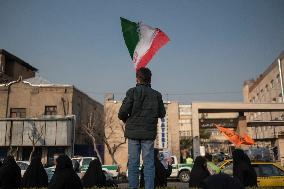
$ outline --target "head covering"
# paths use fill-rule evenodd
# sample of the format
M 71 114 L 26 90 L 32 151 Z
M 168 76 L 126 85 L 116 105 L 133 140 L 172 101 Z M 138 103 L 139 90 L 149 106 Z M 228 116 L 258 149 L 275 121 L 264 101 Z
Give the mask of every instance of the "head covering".
M 55 171 L 58 171 L 66 169 L 73 169 L 73 167 L 71 159 L 66 155 L 59 155 L 56 159 L 56 167 Z
M 20 187 L 21 179 L 21 171 L 15 160 L 13 156 L 8 156 L 4 159 L 3 164 L 0 169 L 0 188 L 3 189 L 11 189 L 18 188 Z
M 72 162 L 70 158 L 66 155 L 60 155 L 56 160 L 56 168 L 54 173 L 48 186 L 48 189 L 81 189 L 83 188 L 79 177 L 75 172 L 73 169 Z
M 100 161 L 98 160 L 100 159 L 95 159 L 91 161 L 87 170 L 85 174 L 82 179 L 83 188 L 84 187 L 92 187 L 96 186 L 98 187 L 102 187 L 106 185 L 106 178 L 102 170 L 102 166 Z
M 238 179 L 239 179 L 242 184 L 246 187 L 249 186 L 257 186 L 257 176 L 255 171 L 251 164 L 251 162 L 249 158 L 244 152 L 244 151 L 240 149 L 237 149 L 233 151 L 233 176 Z
M 201 156 L 198 156 L 195 160 L 195 161 L 190 174 L 189 186 L 192 187 L 201 187 L 201 182 L 210 175 L 210 174 L 207 168 L 207 163 L 205 158 Z
M 216 174 L 208 177 L 204 180 L 203 180 L 202 184 L 202 188 L 205 189 L 245 189 L 242 185 L 239 180 L 232 177 L 226 174 Z
M 46 187 L 48 186 L 48 177 L 46 172 L 42 164 L 40 157 L 36 157 L 32 159 L 30 164 L 26 171 L 25 172 L 21 183 L 21 187 L 24 188 L 37 187 L 35 188 Z

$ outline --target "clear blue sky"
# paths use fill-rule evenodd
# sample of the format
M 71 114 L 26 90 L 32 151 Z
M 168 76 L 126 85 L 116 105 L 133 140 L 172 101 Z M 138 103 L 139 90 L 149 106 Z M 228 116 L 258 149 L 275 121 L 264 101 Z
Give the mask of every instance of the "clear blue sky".
M 142 21 L 154 27 L 158 27 L 168 34 L 171 40 L 152 60 L 149 66 L 153 73 L 153 88 L 169 95 L 163 99 L 176 100 L 186 103 L 193 101 L 242 101 L 242 86 L 244 80 L 256 77 L 268 67 L 284 48 L 284 0 L 200 0 L 170 0 L 149 1 L 129 0 L 103 0 L 99 1 L 91 0 L 45 0 L 0 0 L 0 46 L 23 59 L 35 67 L 39 69 L 39 75 L 55 83 L 73 84 L 96 99 L 102 101 L 104 92 L 114 92 L 117 99 L 121 99 L 127 89 L 135 85 L 135 74 L 129 54 L 123 40 L 120 25 L 120 16 L 136 21 Z M 210 94 L 216 92 L 230 92 L 230 94 Z

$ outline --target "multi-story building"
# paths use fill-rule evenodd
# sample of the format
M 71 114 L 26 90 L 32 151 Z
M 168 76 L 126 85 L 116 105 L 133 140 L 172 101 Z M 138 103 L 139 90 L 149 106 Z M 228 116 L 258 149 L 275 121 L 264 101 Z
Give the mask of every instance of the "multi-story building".
M 55 84 L 36 76 L 28 79 L 13 81 L 6 83 L 0 84 L 0 157 L 6 156 L 8 152 L 13 152 L 17 159 L 24 160 L 28 159 L 33 146 L 36 146 L 36 152 L 42 155 L 44 163 L 49 163 L 55 153 L 66 153 L 70 155 L 93 155 L 93 144 L 84 131 L 81 126 L 89 124 L 90 116 L 97 114 L 103 115 L 103 105 L 89 97 L 89 96 L 82 92 L 72 85 Z M 102 156 L 104 151 L 102 137 L 97 137 L 97 144 Z M 97 124 L 97 131 L 103 133 L 104 131 L 102 124 Z M 5 67 L 10 63 L 7 61 Z
M 282 94 L 281 89 L 281 82 L 283 81 L 284 73 L 283 75 L 284 67 L 284 52 L 282 52 L 263 73 L 256 79 L 248 80 L 244 82 L 243 90 L 244 102 L 247 103 L 284 103 Z M 280 132 L 284 131 L 284 125 L 273 126 L 266 123 L 265 125 L 261 125 L 255 126 L 250 128 L 250 132 L 253 138 L 258 141 L 258 145 L 267 146 L 273 146 L 276 138 Z M 259 122 L 264 121 L 280 121 L 284 120 L 284 112 L 257 112 L 247 114 L 247 120 L 252 122 L 259 121 Z M 280 59 L 280 67 L 278 61 Z
M 188 138 L 192 137 L 192 127 L 191 120 L 192 122 L 191 113 L 191 105 L 185 105 L 179 104 L 179 128 L 180 138 L 183 139 L 190 139 Z

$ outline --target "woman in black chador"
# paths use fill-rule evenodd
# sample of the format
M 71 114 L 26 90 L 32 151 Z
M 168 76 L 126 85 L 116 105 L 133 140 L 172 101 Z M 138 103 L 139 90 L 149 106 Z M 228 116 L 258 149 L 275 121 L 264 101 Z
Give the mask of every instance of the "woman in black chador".
M 209 175 L 210 177 L 210 173 L 207 168 L 207 162 L 205 158 L 200 156 L 198 156 L 195 160 L 190 174 L 189 187 L 201 187 L 202 185 L 202 181 L 208 177 Z
M 251 164 L 251 162 L 249 158 L 244 152 L 244 151 L 240 149 L 237 149 L 233 151 L 233 177 L 239 179 L 241 183 L 242 183 L 244 187 L 251 186 L 257 186 L 257 176 L 255 171 Z
M 56 168 L 54 173 L 48 186 L 48 189 L 81 189 L 83 188 L 79 177 L 75 172 L 72 165 L 71 159 L 66 155 L 59 155 L 55 162 L 56 164 Z
M 31 161 L 30 165 L 29 166 L 25 172 L 21 183 L 21 188 L 30 188 L 34 187 L 38 188 L 43 187 L 47 187 L 48 185 L 48 177 L 46 172 L 39 157 L 34 157 Z
M 21 181 L 21 171 L 15 160 L 13 156 L 8 156 L 4 159 L 3 164 L 0 169 L 0 188 L 3 189 L 15 189 L 20 187 Z
M 102 166 L 100 161 L 98 160 L 100 159 L 95 159 L 91 161 L 87 170 L 85 174 L 82 179 L 83 188 L 84 187 L 88 188 L 96 186 L 97 187 L 104 187 L 106 184 L 106 178 L 102 170 Z

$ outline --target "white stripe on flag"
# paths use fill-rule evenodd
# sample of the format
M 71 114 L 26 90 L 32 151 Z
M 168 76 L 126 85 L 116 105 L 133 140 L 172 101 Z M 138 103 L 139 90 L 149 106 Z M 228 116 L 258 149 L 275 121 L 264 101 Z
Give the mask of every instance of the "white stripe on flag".
M 139 23 L 139 41 L 137 45 L 136 46 L 133 57 L 133 62 L 136 68 L 137 64 L 138 63 L 139 63 L 141 59 L 147 52 L 150 48 L 153 40 L 157 32 L 157 29 L 150 26 L 146 25 L 142 23 Z

